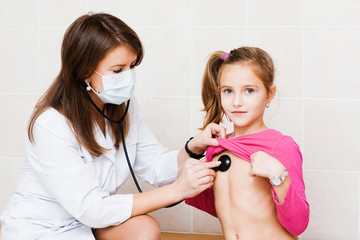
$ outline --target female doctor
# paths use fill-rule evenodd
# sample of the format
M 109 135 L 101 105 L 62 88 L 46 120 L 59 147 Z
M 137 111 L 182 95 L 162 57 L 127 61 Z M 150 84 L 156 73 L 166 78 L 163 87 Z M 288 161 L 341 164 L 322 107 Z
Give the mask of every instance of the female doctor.
M 25 157 L 24 166 L 16 189 L 1 216 L 1 240 L 42 239 L 82 240 L 123 239 L 160 239 L 160 231 L 158 223 L 146 213 L 194 196 L 213 185 L 215 173 L 211 168 L 218 166 L 218 162 L 207 163 L 188 157 L 202 154 L 209 145 L 218 145 L 213 136 L 225 137 L 225 130 L 217 125 L 211 125 L 188 142 L 184 150 L 170 152 L 159 144 L 144 121 L 133 93 L 135 79 L 134 67 L 140 64 L 143 56 L 143 49 L 140 40 L 134 31 L 118 18 L 107 14 L 88 14 L 78 18 L 66 31 L 62 45 L 62 66 L 58 76 L 50 87 L 38 102 L 30 119 L 25 147 Z M 158 187 L 147 192 L 135 194 L 115 194 L 118 189 L 130 174 L 123 146 L 122 131 L 126 137 L 125 144 L 130 164 L 138 177 Z M 117 121 L 123 119 L 121 124 L 113 123 L 111 119 Z

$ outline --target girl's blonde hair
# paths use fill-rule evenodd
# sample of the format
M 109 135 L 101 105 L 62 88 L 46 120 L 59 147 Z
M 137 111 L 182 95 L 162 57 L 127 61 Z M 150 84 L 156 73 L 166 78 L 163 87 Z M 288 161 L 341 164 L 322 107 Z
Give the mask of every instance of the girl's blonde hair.
M 241 47 L 231 51 L 228 53 L 221 51 L 217 51 L 210 55 L 209 59 L 206 66 L 202 81 L 202 99 L 204 106 L 205 115 L 202 130 L 209 124 L 213 122 L 217 123 L 221 123 L 224 113 L 221 104 L 220 94 L 219 90 L 220 80 L 222 70 L 225 65 L 241 64 L 249 66 L 257 77 L 261 79 L 268 93 L 274 81 L 274 64 L 269 54 L 260 48 L 254 47 Z

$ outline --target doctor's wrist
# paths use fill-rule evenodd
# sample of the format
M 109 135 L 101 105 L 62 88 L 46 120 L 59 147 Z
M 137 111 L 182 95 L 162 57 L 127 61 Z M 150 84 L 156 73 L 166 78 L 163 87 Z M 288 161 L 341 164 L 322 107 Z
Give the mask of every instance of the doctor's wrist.
M 187 198 L 186 193 L 181 185 L 181 184 L 177 179 L 176 181 L 169 185 L 170 187 L 171 185 L 171 189 L 170 193 L 172 200 L 173 203 L 181 201 Z
M 192 158 L 196 159 L 200 159 L 204 157 L 206 155 L 202 154 L 204 153 L 204 150 L 199 148 L 194 145 L 194 141 L 190 141 L 195 137 L 191 137 L 186 143 L 185 145 L 185 149 L 188 155 Z

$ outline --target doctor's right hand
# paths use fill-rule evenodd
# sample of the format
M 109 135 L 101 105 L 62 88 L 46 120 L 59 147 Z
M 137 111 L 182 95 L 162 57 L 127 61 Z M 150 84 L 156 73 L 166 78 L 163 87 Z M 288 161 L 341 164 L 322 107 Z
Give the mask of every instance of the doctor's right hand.
M 174 183 L 177 188 L 177 192 L 179 195 L 179 200 L 182 200 L 186 198 L 190 198 L 195 196 L 213 185 L 216 174 L 212 168 L 216 167 L 220 165 L 219 161 L 210 162 L 198 161 L 200 160 L 190 158 L 179 168 L 178 175 L 178 179 Z

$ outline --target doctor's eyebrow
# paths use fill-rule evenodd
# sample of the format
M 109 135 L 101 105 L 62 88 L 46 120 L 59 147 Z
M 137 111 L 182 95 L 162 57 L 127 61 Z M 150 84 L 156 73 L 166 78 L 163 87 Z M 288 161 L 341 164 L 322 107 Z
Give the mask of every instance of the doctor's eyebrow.
M 116 64 L 112 66 L 109 67 L 124 67 L 128 64 Z M 133 61 L 130 65 L 131 66 L 135 66 L 136 61 L 137 60 Z
M 127 65 L 125 64 L 116 64 L 112 66 L 109 67 L 125 67 Z

